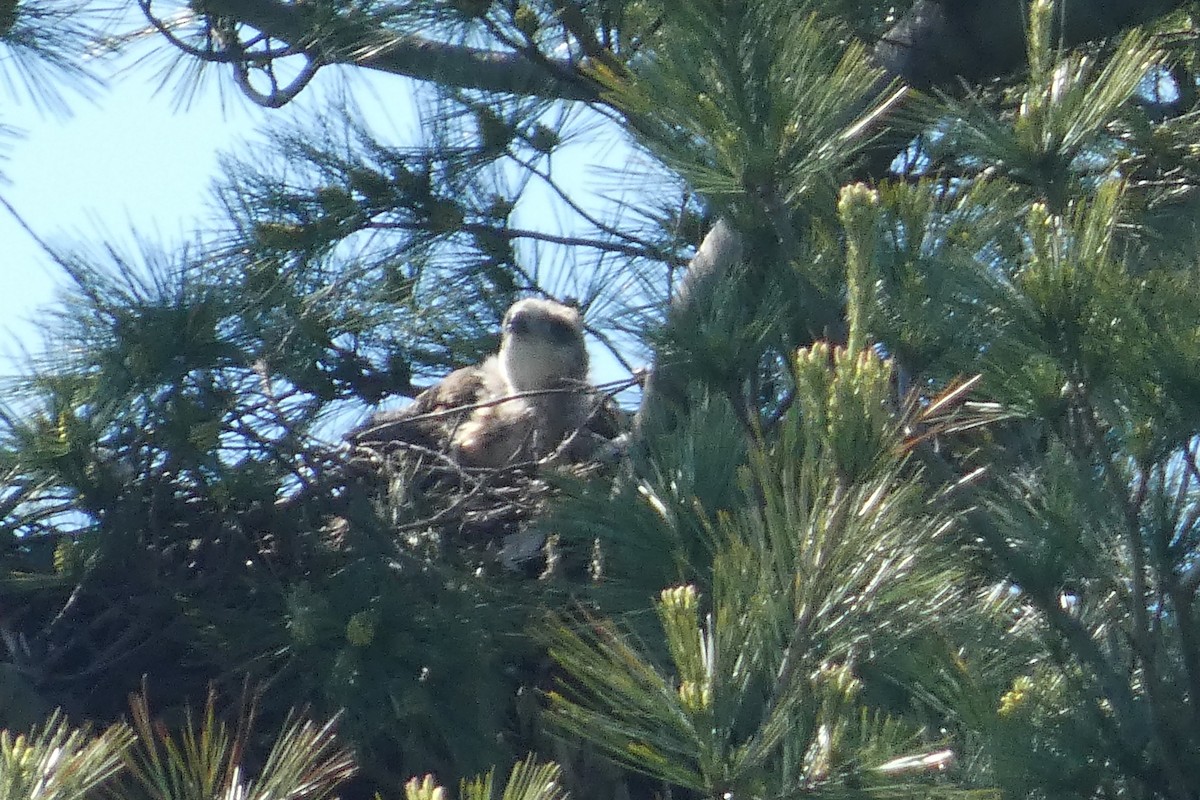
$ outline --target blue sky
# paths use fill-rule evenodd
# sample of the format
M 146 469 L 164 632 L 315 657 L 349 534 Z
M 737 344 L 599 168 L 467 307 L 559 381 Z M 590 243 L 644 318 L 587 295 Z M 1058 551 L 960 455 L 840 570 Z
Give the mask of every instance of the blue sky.
M 118 78 L 93 98 L 67 97 L 73 113 L 68 119 L 45 114 L 29 102 L 5 102 L 1 122 L 20 131 L 20 137 L 0 142 L 0 172 L 4 177 L 0 192 L 38 235 L 55 247 L 78 241 L 132 243 L 132 231 L 166 242 L 183 240 L 207 209 L 209 184 L 216 171 L 218 152 L 253 134 L 261 109 L 251 109 L 240 99 L 225 104 L 224 110 L 215 91 L 197 97 L 189 108 L 175 108 L 167 90 L 156 95 L 155 77 L 132 72 Z M 15 341 L 35 348 L 39 341 L 36 310 L 52 299 L 62 276 L 59 270 L 7 211 L 0 209 L 0 234 L 5 262 L 0 270 L 0 353 L 12 354 Z
M 155 69 L 145 66 L 116 71 L 106 87 L 90 99 L 66 94 L 72 113 L 67 119 L 42 112 L 26 98 L 14 97 L 1 86 L 0 123 L 20 131 L 20 138 L 0 140 L 0 194 L 38 235 L 53 246 L 112 243 L 136 253 L 134 233 L 169 252 L 173 244 L 191 240 L 194 231 L 212 219 L 210 192 L 220 154 L 253 140 L 259 127 L 321 108 L 331 94 L 347 88 L 358 106 L 369 110 L 369 123 L 387 138 L 416 140 L 418 121 L 408 82 L 398 77 L 327 70 L 294 102 L 280 111 L 253 106 L 230 86 L 227 75 L 212 75 L 186 106 L 179 106 L 177 84 L 160 88 Z M 17 372 L 22 350 L 37 351 L 42 343 L 37 311 L 52 301 L 65 276 L 6 210 L 0 207 L 0 243 L 4 244 L 0 278 L 0 376 Z M 586 136 L 555 157 L 557 178 L 591 209 L 608 205 L 584 187 L 612 196 L 649 189 L 644 179 L 634 184 L 622 171 L 631 163 L 633 152 L 610 127 L 608 135 Z M 539 219 L 528 227 L 555 227 L 553 202 L 547 194 L 523 210 Z M 593 378 L 606 381 L 623 375 L 609 356 L 592 348 L 597 360 Z M 594 129 L 594 123 L 576 120 L 575 128 Z

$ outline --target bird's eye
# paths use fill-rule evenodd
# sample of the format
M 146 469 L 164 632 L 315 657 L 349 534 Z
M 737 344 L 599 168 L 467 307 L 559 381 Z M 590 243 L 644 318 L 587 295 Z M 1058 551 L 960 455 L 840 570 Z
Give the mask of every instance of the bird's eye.
M 530 321 L 528 315 L 519 312 L 511 315 L 505 323 L 504 327 L 506 331 L 515 334 L 524 334 L 529 332 L 530 328 Z
M 545 322 L 545 331 L 548 338 L 558 344 L 569 344 L 574 342 L 578 337 L 576 330 L 570 324 L 558 319 L 547 319 Z

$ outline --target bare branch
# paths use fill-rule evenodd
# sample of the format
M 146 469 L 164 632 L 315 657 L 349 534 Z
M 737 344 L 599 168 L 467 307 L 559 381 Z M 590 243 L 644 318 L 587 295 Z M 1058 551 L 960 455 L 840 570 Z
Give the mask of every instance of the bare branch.
M 594 101 L 599 99 L 598 89 L 576 65 L 564 60 L 546 60 L 552 69 L 533 63 L 524 55 L 444 43 L 412 34 L 401 34 L 382 29 L 369 18 L 340 17 L 335 24 L 319 13 L 320 4 L 285 3 L 274 0 L 204 0 L 203 11 L 209 15 L 230 18 L 301 50 L 316 54 L 322 63 L 352 65 L 454 87 L 560 99 Z
M 586 237 L 562 235 L 526 229 L 504 228 L 478 223 L 464 223 L 459 228 L 459 232 L 474 234 L 486 234 L 502 238 L 506 240 L 527 239 L 574 247 L 582 247 L 620 254 L 637 258 L 647 258 L 671 262 L 681 260 L 650 245 L 629 245 L 618 242 L 606 241 Z M 418 222 L 372 222 L 365 225 L 366 229 L 385 230 L 425 231 L 428 227 Z
M 730 270 L 742 257 L 742 238 L 726 217 L 721 217 L 705 237 L 692 260 L 671 301 L 669 319 L 679 319 L 694 308 L 699 299 L 712 293 L 715 285 L 726 279 Z M 662 360 L 661 354 L 656 354 L 655 362 L 644 386 L 642 401 L 634 422 L 635 435 L 642 432 L 653 415 L 662 413 L 664 401 L 676 398 L 683 392 L 686 378 Z

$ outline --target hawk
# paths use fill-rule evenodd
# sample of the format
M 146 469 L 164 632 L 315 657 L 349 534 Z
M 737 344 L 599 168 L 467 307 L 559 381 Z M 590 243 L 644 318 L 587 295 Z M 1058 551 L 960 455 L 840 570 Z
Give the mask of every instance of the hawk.
M 480 364 L 456 370 L 418 396 L 413 403 L 399 410 L 376 413 L 348 438 L 358 445 L 368 445 L 402 441 L 448 453 L 458 464 L 468 467 L 497 467 L 550 456 L 587 424 L 597 403 L 588 381 L 588 360 L 581 315 L 576 308 L 547 299 L 524 299 L 514 304 L 503 317 L 501 350 Z

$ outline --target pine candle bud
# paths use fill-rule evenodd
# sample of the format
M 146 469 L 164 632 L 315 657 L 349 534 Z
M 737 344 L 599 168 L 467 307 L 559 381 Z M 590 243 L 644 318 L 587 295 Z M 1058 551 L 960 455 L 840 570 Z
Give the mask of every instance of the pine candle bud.
M 491 197 L 486 213 L 489 217 L 500 220 L 506 219 L 511 214 L 515 207 L 515 203 L 511 200 L 498 194 Z
M 527 140 L 532 148 L 541 153 L 548 154 L 559 144 L 560 138 L 557 132 L 550 128 L 544 125 L 538 124 L 528 133 Z
M 1027 215 L 1027 225 L 1032 232 L 1041 233 L 1049 233 L 1053 231 L 1053 217 L 1050 212 L 1048 206 L 1042 202 L 1035 202 L 1031 206 Z
M 1032 76 L 1035 80 L 1043 74 L 1047 65 L 1043 59 L 1052 52 L 1051 41 L 1054 8 L 1055 4 L 1054 0 L 1033 0 L 1029 9 L 1029 53 Z
M 838 208 L 839 217 L 846 235 L 847 259 L 847 310 L 850 326 L 848 346 L 851 351 L 856 351 L 866 346 L 866 328 L 869 312 L 868 301 L 873 288 L 872 265 L 876 243 L 876 221 L 878 214 L 879 194 L 860 182 L 842 188 L 839 195 Z
M 695 677 L 687 671 L 695 657 L 693 646 L 699 624 L 699 613 L 698 592 L 692 584 L 663 589 L 658 606 L 660 620 L 676 658 L 677 664 L 684 673 L 684 679 Z
M 349 170 L 347 176 L 351 190 L 361 194 L 370 207 L 382 207 L 395 202 L 395 196 L 391 182 L 386 176 L 372 169 L 357 167 Z
M 670 654 L 681 683 L 681 693 L 684 685 L 691 683 L 698 687 L 688 692 L 700 692 L 699 688 L 710 681 L 712 651 L 710 638 L 701 626 L 698 591 L 694 585 L 682 585 L 662 590 L 656 608 Z M 681 698 L 685 704 L 692 702 L 698 704 L 703 701 L 698 695 L 694 697 L 681 694 Z
M 375 624 L 372 612 L 362 611 L 353 615 L 347 623 L 346 632 L 346 638 L 349 643 L 358 647 L 363 647 L 368 645 L 373 641 L 375 633 Z
M 406 800 L 447 800 L 447 794 L 445 788 L 438 785 L 431 774 L 427 774 L 422 778 L 411 778 L 405 785 L 405 792 Z
M 817 343 L 811 348 L 798 350 L 795 361 L 797 398 L 804 413 L 806 446 L 829 454 L 847 478 L 859 478 L 885 447 L 890 421 L 888 402 L 891 390 L 892 364 L 870 348 L 853 351 L 843 347 L 831 348 L 823 343 Z
M 835 373 L 828 411 L 829 438 L 835 461 L 850 480 L 860 478 L 886 447 L 885 436 L 889 421 L 887 405 L 891 382 L 891 363 L 882 359 L 872 350 L 863 350 L 856 353 L 840 348 L 835 354 Z
M 255 242 L 261 248 L 276 250 L 291 250 L 305 231 L 301 226 L 287 223 L 264 222 L 255 224 L 253 231 Z
M 821 666 L 818 675 L 819 682 L 834 689 L 839 696 L 848 701 L 853 701 L 861 693 L 862 683 L 854 674 L 848 665 L 840 664 L 827 664 Z
M 802 348 L 797 351 L 795 361 L 798 387 L 804 391 L 800 399 L 814 405 L 824 406 L 830 382 L 830 368 L 832 361 L 832 350 L 826 342 L 818 341 L 808 348 Z
M 304 584 L 294 588 L 287 599 L 288 612 L 287 617 L 287 625 L 294 641 L 301 646 L 310 646 L 320 641 L 322 630 L 328 630 L 326 625 L 331 616 L 330 608 L 326 599 Z
M 661 591 L 660 598 L 663 606 L 679 612 L 694 615 L 698 607 L 698 593 L 694 585 L 689 584 L 668 588 Z
M 66 412 L 62 412 L 57 417 L 54 431 L 56 436 L 56 444 L 63 445 L 69 448 L 72 442 L 73 418 Z
M 525 5 L 519 6 L 514 15 L 514 23 L 518 30 L 529 40 L 534 39 L 540 27 L 540 21 L 536 12 L 532 9 Z
M 1144 464 L 1150 461 L 1155 457 L 1158 434 L 1154 419 L 1148 418 L 1141 418 L 1132 424 L 1126 437 L 1126 445 L 1136 464 Z
M 695 713 L 708 710 L 712 704 L 712 686 L 707 682 L 683 681 L 680 686 L 678 692 L 681 703 L 688 712 Z
M 1045 124 L 1046 118 L 1045 110 L 1052 99 L 1053 88 L 1046 85 L 1054 52 L 1052 44 L 1053 0 L 1035 0 L 1030 5 L 1027 38 L 1027 58 L 1029 65 L 1028 87 L 1023 93 L 1015 124 L 1016 132 L 1028 135 L 1038 136 Z
M 875 211 L 878 207 L 880 200 L 878 192 L 863 183 L 855 183 L 843 187 L 839 193 L 838 208 L 839 216 L 845 226 L 866 219 L 873 219 Z
M 1018 711 L 1025 705 L 1027 700 L 1035 688 L 1034 680 L 1028 676 L 1018 676 L 1014 680 L 1010 689 L 1002 695 L 1000 705 L 997 712 L 999 716 L 1004 717 L 1010 716 Z
M 17 772 L 28 772 L 34 767 L 34 760 L 37 755 L 36 748 L 30 747 L 28 740 L 24 734 L 17 735 L 15 739 L 9 745 L 9 731 L 0 731 L 0 742 L 8 752 L 7 760 Z
M 818 341 L 809 348 L 802 348 L 796 352 L 795 367 L 797 398 L 799 405 L 803 410 L 805 422 L 806 448 L 819 448 L 827 422 L 826 415 L 831 377 L 831 349 L 827 343 Z

